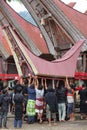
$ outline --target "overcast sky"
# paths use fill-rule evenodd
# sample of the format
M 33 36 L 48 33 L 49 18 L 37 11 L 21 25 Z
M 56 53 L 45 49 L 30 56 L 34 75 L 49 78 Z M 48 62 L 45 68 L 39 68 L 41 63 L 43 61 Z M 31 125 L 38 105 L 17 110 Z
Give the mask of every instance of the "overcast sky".
M 24 6 L 22 5 L 24 4 L 20 4 L 20 3 L 16 1 L 11 1 L 13 2 L 9 2 L 10 6 L 17 12 L 24 11 L 26 10 Z
M 67 4 L 69 4 L 71 2 L 77 2 L 75 6 L 74 5 L 74 9 L 76 9 L 81 12 L 84 13 L 87 9 L 87 0 L 60 0 L 66 3 Z
M 69 4 L 71 2 L 77 2 L 77 3 L 74 7 L 74 9 L 78 9 L 77 10 L 82 12 L 83 14 L 87 9 L 87 0 L 60 0 L 66 3 L 67 4 Z M 19 2 L 13 1 L 11 2 L 10 3 L 10 4 L 13 8 L 14 9 L 18 12 L 26 10 L 25 9 L 23 5 L 18 3 Z

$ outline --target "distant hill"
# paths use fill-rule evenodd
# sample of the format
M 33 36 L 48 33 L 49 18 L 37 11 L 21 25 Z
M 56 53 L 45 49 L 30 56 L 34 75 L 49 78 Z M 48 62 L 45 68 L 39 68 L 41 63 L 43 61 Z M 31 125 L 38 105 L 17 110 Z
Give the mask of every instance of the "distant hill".
M 37 26 L 31 15 L 27 12 L 29 11 L 21 11 L 20 13 L 19 11 L 19 15 L 29 22 L 36 26 Z

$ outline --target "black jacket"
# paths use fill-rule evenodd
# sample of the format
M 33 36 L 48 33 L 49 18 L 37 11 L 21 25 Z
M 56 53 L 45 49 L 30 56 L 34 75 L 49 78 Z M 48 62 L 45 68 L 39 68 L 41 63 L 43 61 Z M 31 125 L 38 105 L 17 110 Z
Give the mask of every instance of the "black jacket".
M 2 111 L 4 111 L 8 112 L 10 101 L 11 103 L 11 98 L 9 94 L 7 93 L 5 94 L 3 94 L 2 109 Z
M 55 93 L 56 92 L 47 92 L 45 96 L 45 97 L 46 104 L 48 104 L 50 108 L 50 111 L 54 113 L 55 111 L 56 113 L 58 109 L 57 108 L 57 99 Z
M 67 92 L 66 88 L 60 88 L 62 89 L 58 89 L 56 90 L 57 102 L 60 103 L 66 103 L 66 98 L 67 100 L 66 96 L 66 92 L 67 94 L 66 90 Z

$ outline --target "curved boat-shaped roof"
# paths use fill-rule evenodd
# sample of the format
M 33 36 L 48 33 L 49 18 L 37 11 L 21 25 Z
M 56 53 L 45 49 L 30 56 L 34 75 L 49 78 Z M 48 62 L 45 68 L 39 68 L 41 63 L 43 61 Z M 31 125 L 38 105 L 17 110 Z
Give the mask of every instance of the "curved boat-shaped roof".
M 25 56 L 25 58 L 27 54 L 27 58 L 28 62 L 32 69 L 35 75 L 45 76 L 58 77 L 66 77 L 64 76 L 73 77 L 75 73 L 77 59 L 79 55 L 81 48 L 84 42 L 84 40 L 80 40 L 82 41 L 78 41 L 62 58 L 54 61 L 55 62 L 50 62 L 42 59 L 36 56 L 32 53 L 22 44 L 20 46 L 20 44 L 18 45 Z
M 47 47 L 46 44 L 45 40 L 43 38 L 39 29 L 37 29 L 39 28 L 30 23 L 25 20 L 14 11 L 8 4 L 3 1 L 3 3 L 7 10 L 9 10 L 11 15 L 16 19 L 16 23 L 17 21 L 18 23 L 21 27 L 27 34 L 31 40 L 32 40 L 39 50 L 43 53 L 48 53 L 49 52 Z
M 87 15 L 84 14 L 80 12 L 65 4 L 59 0 L 54 0 L 54 1 L 59 8 L 60 6 L 60 8 L 67 17 L 69 20 L 70 18 L 70 20 L 75 27 L 87 38 L 87 26 L 86 28 L 87 24 Z
M 68 5 L 73 8 L 75 6 L 76 2 L 70 2 Z

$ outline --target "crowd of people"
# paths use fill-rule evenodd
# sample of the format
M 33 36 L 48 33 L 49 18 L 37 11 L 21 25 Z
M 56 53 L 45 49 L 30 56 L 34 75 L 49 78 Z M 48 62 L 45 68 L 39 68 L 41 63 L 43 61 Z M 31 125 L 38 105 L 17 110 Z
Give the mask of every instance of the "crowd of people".
M 85 84 L 82 85 L 82 87 L 76 87 L 72 80 L 69 81 L 67 77 L 66 78 L 66 79 L 55 80 L 53 79 L 48 79 L 40 77 L 30 75 L 29 77 L 25 78 L 23 78 L 23 77 L 18 80 L 15 80 L 15 84 L 12 91 L 9 93 L 8 87 L 4 88 L 1 88 L 0 86 L 0 128 L 4 127 L 7 128 L 7 117 L 10 107 L 10 112 L 14 114 L 14 128 L 21 128 L 23 124 L 22 120 L 23 121 L 26 115 L 27 117 L 27 122 L 28 124 L 32 124 L 36 122 L 36 121 L 41 124 L 42 124 L 44 120 L 47 120 L 50 127 L 51 125 L 52 120 L 54 125 L 55 125 L 57 121 L 61 122 L 65 122 L 66 120 L 73 121 L 75 120 L 74 107 L 75 109 L 75 91 L 78 90 L 79 90 L 80 100 L 80 107 L 81 119 L 87 119 L 87 88 Z

